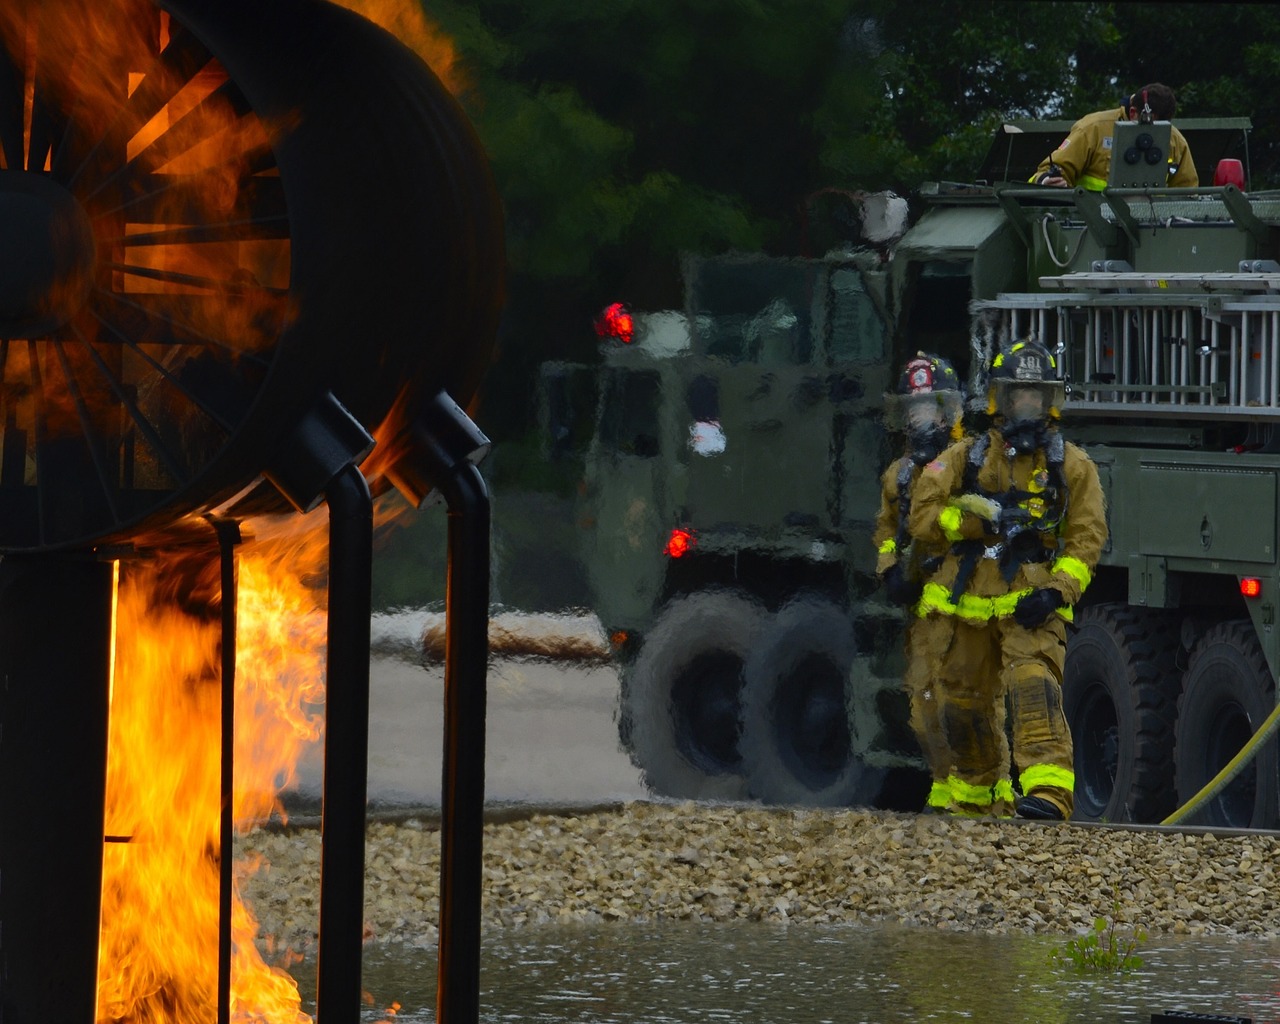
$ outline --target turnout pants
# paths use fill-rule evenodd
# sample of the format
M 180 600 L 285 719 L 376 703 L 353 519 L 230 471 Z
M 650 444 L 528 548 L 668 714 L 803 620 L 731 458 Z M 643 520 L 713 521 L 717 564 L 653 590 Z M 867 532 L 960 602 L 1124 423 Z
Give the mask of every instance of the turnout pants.
M 921 648 L 932 647 L 930 658 L 936 677 L 945 736 L 952 757 L 956 791 L 979 793 L 1008 779 L 1010 759 L 1005 726 L 1005 700 L 1008 696 L 1013 738 L 1012 759 L 1022 793 L 1050 800 L 1069 818 L 1073 809 L 1073 757 L 1071 737 L 1062 707 L 1061 688 L 1065 648 L 1065 622 L 1056 615 L 1043 625 L 1029 631 L 1007 616 L 979 622 L 932 612 L 922 623 L 937 619 L 951 624 L 949 631 L 940 626 L 927 634 Z

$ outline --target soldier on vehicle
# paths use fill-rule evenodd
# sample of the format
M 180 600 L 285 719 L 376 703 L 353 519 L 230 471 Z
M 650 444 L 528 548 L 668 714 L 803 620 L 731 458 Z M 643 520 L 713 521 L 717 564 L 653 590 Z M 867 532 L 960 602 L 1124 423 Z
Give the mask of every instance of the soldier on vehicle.
M 1176 111 L 1176 98 L 1169 86 L 1153 82 L 1126 98 L 1120 107 L 1090 113 L 1075 122 L 1065 140 L 1042 161 L 1030 179 L 1032 183 L 1060 187 L 1078 187 L 1101 192 L 1108 184 L 1112 152 L 1114 124 L 1123 121 L 1137 122 L 1144 120 L 1171 121 Z M 1168 186 L 1173 187 L 1195 187 L 1200 183 L 1187 141 L 1176 127 L 1171 127 L 1168 158 Z
M 936 666 L 956 777 L 975 794 L 992 788 L 995 806 L 1007 803 L 1002 711 L 996 710 L 1008 694 L 1012 718 L 1013 758 L 1022 795 L 1015 804 L 1018 817 L 1062 821 L 1072 816 L 1074 780 L 1072 740 L 1062 708 L 1061 689 L 1066 640 L 1065 623 L 1091 579 L 1106 540 L 1105 500 L 1095 465 L 1083 450 L 1065 441 L 1055 424 L 1064 395 L 1051 353 L 1034 341 L 1019 342 L 993 360 L 989 410 L 995 418 L 988 432 L 957 442 L 924 467 L 913 489 L 909 528 L 917 542 L 951 545 L 943 565 L 923 589 L 916 613 L 926 618 L 947 618 L 955 624 L 949 647 L 920 652 Z
M 950 544 L 912 543 L 908 525 L 912 488 L 923 467 L 962 435 L 962 395 L 960 381 L 953 367 L 941 357 L 921 352 L 905 366 L 895 393 L 885 397 L 890 424 L 905 435 L 906 445 L 902 455 L 883 473 L 880 506 L 873 540 L 878 552 L 877 573 L 891 602 L 914 611 L 927 577 L 940 566 Z M 952 759 L 940 709 L 941 694 L 934 684 L 933 663 L 922 653 L 948 646 L 953 623 L 941 616 L 923 618 L 910 614 L 906 633 L 904 687 L 909 699 L 910 722 L 933 779 L 925 807 L 931 814 L 954 809 L 951 781 Z

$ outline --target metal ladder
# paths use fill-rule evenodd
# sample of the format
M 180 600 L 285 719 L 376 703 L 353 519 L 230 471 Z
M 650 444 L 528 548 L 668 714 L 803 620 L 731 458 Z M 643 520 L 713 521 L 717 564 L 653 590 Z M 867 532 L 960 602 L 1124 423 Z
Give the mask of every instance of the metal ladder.
M 972 344 L 976 355 L 987 362 L 998 348 L 1030 336 L 1056 354 L 1061 375 L 1067 382 L 1072 411 L 1105 415 L 1180 416 L 1280 416 L 1280 269 L 1273 264 L 1243 264 L 1240 272 L 1154 274 L 1125 270 L 1098 270 L 1040 277 L 1041 293 L 1000 294 L 994 299 L 972 301 Z

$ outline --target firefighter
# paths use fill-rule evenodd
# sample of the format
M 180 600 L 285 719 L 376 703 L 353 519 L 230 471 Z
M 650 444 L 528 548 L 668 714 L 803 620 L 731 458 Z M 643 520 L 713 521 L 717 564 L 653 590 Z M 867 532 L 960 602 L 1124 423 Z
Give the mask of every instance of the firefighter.
M 1030 179 L 1032 183 L 1061 187 L 1079 186 L 1092 191 L 1101 191 L 1108 185 L 1114 124 L 1119 121 L 1172 120 L 1176 110 L 1176 99 L 1172 90 L 1161 83 L 1151 83 L 1125 99 L 1119 107 L 1087 114 L 1075 123 L 1062 143 L 1042 161 Z M 1167 184 L 1171 187 L 1195 187 L 1200 183 L 1187 140 L 1175 126 L 1171 131 Z
M 998 784 L 1006 767 L 996 735 L 1003 728 L 993 707 L 1008 697 L 1012 725 L 1013 761 L 1022 795 L 1015 802 L 1018 817 L 1062 821 L 1072 814 L 1074 778 L 1071 735 L 1062 708 L 1061 691 L 1067 622 L 1092 576 L 1107 536 L 1104 501 L 1096 467 L 1082 449 L 1063 440 L 1056 421 L 1064 395 L 1052 355 L 1035 341 L 1023 341 L 995 357 L 989 393 L 990 430 L 954 444 L 923 468 L 913 490 L 909 526 L 912 536 L 924 544 L 950 544 L 944 564 L 923 589 L 916 613 L 926 619 L 947 619 L 955 624 L 949 645 L 922 654 L 938 667 L 948 741 L 960 782 L 976 788 Z
M 881 502 L 873 541 L 877 549 L 877 571 L 889 602 L 912 609 L 921 596 L 924 579 L 942 563 L 948 544 L 913 544 L 907 527 L 912 487 L 922 467 L 962 435 L 962 391 L 957 373 L 945 359 L 921 352 L 905 365 L 894 394 L 885 396 L 890 425 L 904 435 L 906 443 L 902 454 L 882 475 Z M 939 813 L 954 809 L 950 779 L 952 760 L 943 727 L 929 661 L 917 654 L 946 643 L 952 624 L 942 617 L 923 619 L 912 614 L 908 619 L 905 648 L 906 660 L 903 682 L 909 701 L 911 725 L 932 776 L 925 812 Z

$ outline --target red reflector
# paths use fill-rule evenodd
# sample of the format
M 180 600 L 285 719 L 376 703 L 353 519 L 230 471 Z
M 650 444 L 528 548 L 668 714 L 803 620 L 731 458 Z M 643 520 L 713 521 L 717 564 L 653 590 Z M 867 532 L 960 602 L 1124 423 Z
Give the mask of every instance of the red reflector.
M 616 338 L 628 344 L 632 341 L 634 333 L 634 322 L 631 314 L 622 303 L 613 303 L 606 307 L 596 319 L 593 327 L 600 338 Z
M 693 531 L 679 528 L 674 528 L 663 550 L 666 555 L 673 558 L 681 557 L 697 544 Z
M 1246 577 L 1240 579 L 1240 591 L 1243 596 L 1253 598 L 1260 596 L 1262 589 L 1260 578 Z

